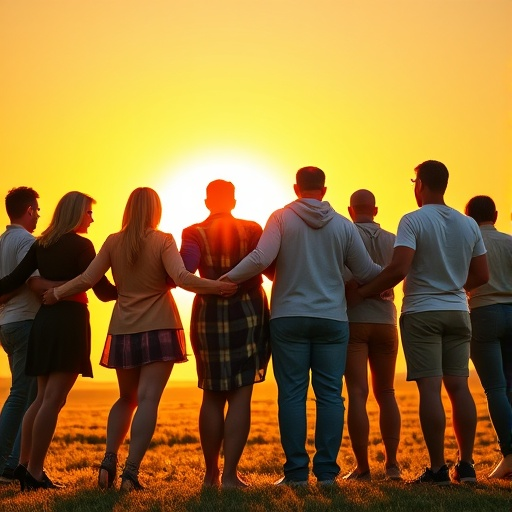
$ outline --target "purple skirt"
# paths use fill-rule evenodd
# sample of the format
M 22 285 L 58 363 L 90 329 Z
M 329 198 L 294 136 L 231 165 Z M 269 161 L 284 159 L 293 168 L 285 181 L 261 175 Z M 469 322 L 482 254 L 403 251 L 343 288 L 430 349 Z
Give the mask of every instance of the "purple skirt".
M 154 362 L 171 361 L 178 363 L 188 361 L 186 354 L 186 343 L 183 329 L 163 329 L 138 333 L 108 335 L 99 365 L 110 368 L 130 369 Z

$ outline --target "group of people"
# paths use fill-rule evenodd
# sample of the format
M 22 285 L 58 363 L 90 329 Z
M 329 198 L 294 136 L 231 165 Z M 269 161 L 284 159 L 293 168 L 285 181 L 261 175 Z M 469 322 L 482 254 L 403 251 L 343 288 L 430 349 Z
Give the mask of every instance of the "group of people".
M 203 396 L 199 417 L 199 434 L 205 462 L 204 486 L 246 487 L 237 468 L 250 432 L 252 386 L 265 379 L 271 352 L 278 393 L 278 420 L 285 461 L 278 485 L 308 485 L 311 461 L 306 446 L 306 400 L 310 379 L 316 399 L 315 451 L 311 469 L 319 485 L 334 485 L 341 470 L 337 462 L 344 422 L 342 382 L 345 375 L 348 397 L 348 429 L 357 465 L 344 479 L 371 480 L 368 452 L 369 424 L 366 408 L 369 364 L 373 390 L 380 409 L 380 429 L 385 452 L 385 477 L 402 480 L 397 456 L 401 421 L 393 387 L 399 335 L 392 288 L 405 278 L 400 328 L 408 379 L 418 383 L 420 424 L 431 461 L 414 483 L 476 482 L 472 451 L 476 429 L 476 408 L 468 386 L 470 354 L 483 385 L 503 458 L 489 476 L 504 479 L 512 474 L 512 237 L 495 230 L 496 208 L 489 196 L 471 198 L 464 215 L 444 204 L 449 172 L 441 162 L 430 160 L 415 167 L 414 192 L 419 209 L 401 218 L 396 237 L 374 221 L 378 211 L 373 193 L 360 189 L 350 197 L 349 219 L 336 212 L 323 198 L 326 192 L 324 171 L 316 167 L 299 168 L 294 187 L 297 199 L 271 215 L 264 229 L 254 222 L 234 218 L 235 189 L 232 183 L 217 179 L 207 186 L 205 204 L 210 212 L 208 218 L 183 230 L 180 252 L 172 235 L 158 231 L 162 208 L 156 191 L 139 187 L 129 196 L 120 231 L 109 236 L 97 254 L 85 235 L 92 221 L 94 199 L 76 191 L 61 198 L 49 227 L 35 241 L 32 235 L 39 216 L 38 193 L 26 187 L 10 190 L 5 202 L 11 223 L 0 239 L 0 341 L 8 356 L 14 384 L 0 416 L 0 473 L 4 480 L 18 479 L 22 489 L 58 488 L 42 468 L 62 406 L 78 375 L 92 376 L 86 289 L 92 288 L 100 300 L 115 302 L 100 365 L 116 369 L 120 397 L 109 412 L 105 454 L 98 472 L 98 486 L 108 489 L 116 483 L 119 449 L 130 429 L 129 453 L 121 475 L 121 490 L 141 489 L 138 471 L 154 432 L 160 399 L 175 363 L 187 361 L 183 327 L 170 290 L 177 285 L 196 294 L 191 315 L 190 336 Z M 452 404 L 458 459 L 450 474 L 444 458 L 445 411 L 440 397 L 443 383 Z M 270 310 L 262 284 L 262 273 L 272 280 Z M 104 276 L 111 268 L 114 285 Z M 220 470 L 221 448 L 225 458 Z

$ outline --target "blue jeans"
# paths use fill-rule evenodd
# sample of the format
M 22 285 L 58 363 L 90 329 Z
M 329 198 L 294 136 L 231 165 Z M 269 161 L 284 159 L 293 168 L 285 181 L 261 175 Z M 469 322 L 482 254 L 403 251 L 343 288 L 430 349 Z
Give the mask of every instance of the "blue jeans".
M 0 475 L 6 467 L 14 468 L 18 465 L 19 458 L 21 435 L 21 424 L 25 412 L 35 398 L 37 391 L 37 378 L 25 376 L 25 366 L 29 336 L 33 321 L 27 320 L 0 325 L 0 343 L 7 354 L 12 378 L 12 383 L 9 395 L 0 413 Z
M 489 414 L 498 438 L 500 450 L 504 456 L 512 453 L 512 407 L 509 401 L 508 393 L 510 384 L 506 385 L 511 376 L 507 374 L 512 365 L 512 304 L 497 304 L 475 308 L 471 312 L 472 333 L 471 348 L 471 358 L 478 374 L 487 398 Z
M 310 459 L 306 449 L 307 427 L 306 404 L 310 373 L 312 385 L 316 400 L 315 453 L 313 460 L 313 472 L 318 480 L 330 480 L 338 475 L 340 468 L 336 461 L 341 446 L 344 417 L 344 406 L 341 394 L 342 388 L 342 379 L 345 369 L 349 331 L 348 322 L 306 317 L 287 317 L 270 320 L 271 343 L 274 373 L 278 388 L 278 413 L 281 441 L 285 455 L 284 474 L 287 479 L 297 481 L 304 481 L 308 479 Z

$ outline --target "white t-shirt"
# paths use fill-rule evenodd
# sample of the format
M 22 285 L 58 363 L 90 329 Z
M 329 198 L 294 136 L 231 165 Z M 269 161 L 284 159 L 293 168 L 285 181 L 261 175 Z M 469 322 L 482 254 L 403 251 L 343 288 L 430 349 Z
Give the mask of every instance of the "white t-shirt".
M 6 230 L 0 237 L 0 278 L 5 276 L 12 272 L 23 259 L 35 240 L 34 236 L 29 233 L 26 229 L 19 225 L 13 224 L 7 226 Z M 33 320 L 40 306 L 40 302 L 34 293 L 30 289 L 27 284 L 23 284 L 16 292 L 16 294 L 2 307 L 0 307 L 0 325 L 27 320 Z M 39 276 L 39 272 L 35 271 L 32 275 Z
M 476 221 L 445 205 L 428 204 L 415 211 L 404 216 L 399 223 L 395 247 L 404 246 L 415 250 L 415 254 L 408 274 L 404 281 L 404 294 L 402 313 L 414 313 L 426 311 L 449 310 L 468 311 L 466 294 L 463 287 L 467 279 L 471 259 L 486 253 L 480 230 Z

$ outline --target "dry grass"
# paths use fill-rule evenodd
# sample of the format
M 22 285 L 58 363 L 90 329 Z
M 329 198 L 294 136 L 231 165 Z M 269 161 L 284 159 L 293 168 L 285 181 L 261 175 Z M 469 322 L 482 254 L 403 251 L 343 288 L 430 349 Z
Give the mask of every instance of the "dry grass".
M 20 493 L 14 485 L 0 486 L 0 510 L 11 511 L 33 510 L 64 511 L 132 511 L 161 510 L 194 511 L 245 510 L 256 512 L 268 510 L 301 511 L 345 510 L 350 511 L 431 511 L 512 510 L 511 484 L 507 482 L 491 483 L 484 477 L 499 458 L 494 434 L 487 413 L 485 397 L 477 380 L 473 376 L 471 384 L 477 406 L 479 419 L 475 456 L 479 484 L 471 489 L 457 484 L 443 489 L 422 486 L 418 488 L 382 480 L 384 454 L 377 427 L 378 412 L 373 398 L 369 403 L 372 430 L 370 443 L 373 483 L 343 483 L 333 488 L 319 488 L 313 483 L 305 489 L 275 488 L 271 482 L 280 477 L 283 460 L 277 423 L 276 389 L 273 381 L 255 386 L 252 431 L 240 467 L 252 488 L 245 491 L 222 491 L 202 490 L 202 459 L 197 430 L 197 416 L 201 395 L 198 389 L 171 383 L 162 400 L 157 430 L 141 469 L 141 481 L 147 485 L 147 491 L 123 495 L 114 490 L 103 492 L 96 488 L 96 469 L 104 451 L 106 418 L 110 407 L 116 397 L 115 386 L 95 384 L 76 385 L 60 418 L 47 460 L 47 469 L 51 476 L 67 485 L 65 490 Z M 411 478 L 421 472 L 427 463 L 426 452 L 418 423 L 416 387 L 399 376 L 397 380 L 397 395 L 402 416 L 402 438 L 399 457 L 406 478 Z M 344 473 L 355 465 L 346 428 L 338 461 Z M 447 456 L 449 463 L 457 456 L 448 407 Z M 308 409 L 310 436 L 308 446 L 313 451 L 314 402 L 311 396 Z M 127 444 L 119 455 L 123 461 L 127 452 Z M 5 381 L 0 397 L 6 394 Z

